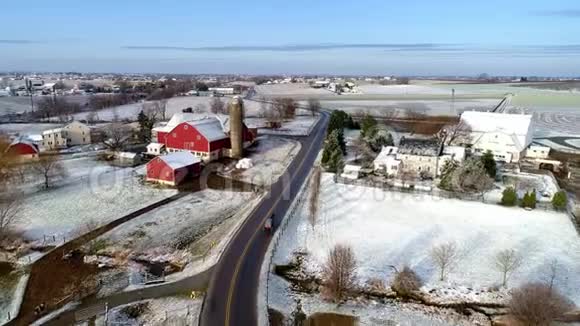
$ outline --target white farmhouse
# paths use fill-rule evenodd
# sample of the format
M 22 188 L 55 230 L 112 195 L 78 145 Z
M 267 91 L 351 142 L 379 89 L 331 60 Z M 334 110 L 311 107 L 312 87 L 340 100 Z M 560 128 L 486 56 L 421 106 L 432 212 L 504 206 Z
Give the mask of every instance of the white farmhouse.
M 86 125 L 77 121 L 74 121 L 64 127 L 46 130 L 42 132 L 42 144 L 44 148 L 49 149 L 65 148 L 69 146 L 91 144 L 91 129 Z
M 467 145 L 471 146 L 474 154 L 480 155 L 489 150 L 494 154 L 495 160 L 509 163 L 513 162 L 517 162 L 524 157 L 526 150 L 532 141 L 533 127 L 533 122 L 532 115 L 485 112 L 466 111 L 461 116 L 461 121 L 470 127 L 470 135 Z

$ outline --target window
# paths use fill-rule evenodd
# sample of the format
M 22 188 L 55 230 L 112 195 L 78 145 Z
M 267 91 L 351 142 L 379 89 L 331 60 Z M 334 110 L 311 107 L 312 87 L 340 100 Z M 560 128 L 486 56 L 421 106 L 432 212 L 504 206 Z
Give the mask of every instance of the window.
M 201 140 L 201 136 L 199 135 L 197 135 L 196 138 L 198 141 Z
M 176 138 L 177 136 L 177 134 L 176 133 L 172 133 L 173 138 Z
M 188 125 L 187 124 L 183 126 L 183 129 L 186 130 L 188 129 Z

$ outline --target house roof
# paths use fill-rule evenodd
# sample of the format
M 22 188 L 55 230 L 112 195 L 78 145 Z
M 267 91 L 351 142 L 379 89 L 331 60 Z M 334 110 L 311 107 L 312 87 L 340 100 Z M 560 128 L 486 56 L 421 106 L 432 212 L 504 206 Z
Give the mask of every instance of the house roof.
M 397 147 L 391 146 L 383 146 L 381 151 L 374 161 L 377 162 L 384 162 L 390 160 L 390 157 L 392 157 L 397 154 L 398 149 Z
M 472 131 L 477 132 L 494 132 L 499 131 L 508 134 L 515 134 L 519 136 L 526 135 L 528 134 L 530 126 L 532 122 L 532 115 L 499 113 L 489 112 L 466 111 L 461 114 L 461 120 L 469 125 Z
M 199 132 L 210 142 L 223 139 L 228 138 L 225 132 L 222 124 L 220 120 L 214 117 L 213 118 L 209 118 L 187 122 L 186 123 L 197 129 L 198 133 Z
M 149 143 L 151 144 L 147 145 L 147 148 L 157 149 L 161 149 L 166 146 L 164 145 L 166 144 L 158 143 Z
M 196 157 L 192 153 L 184 151 L 185 152 L 175 152 L 162 156 L 157 157 L 167 164 L 167 165 L 173 169 L 176 169 L 192 165 L 201 162 L 200 158 Z
M 408 138 L 402 137 L 400 141 L 398 152 L 400 154 L 408 155 L 427 156 L 440 156 L 441 144 L 438 139 L 426 139 Z

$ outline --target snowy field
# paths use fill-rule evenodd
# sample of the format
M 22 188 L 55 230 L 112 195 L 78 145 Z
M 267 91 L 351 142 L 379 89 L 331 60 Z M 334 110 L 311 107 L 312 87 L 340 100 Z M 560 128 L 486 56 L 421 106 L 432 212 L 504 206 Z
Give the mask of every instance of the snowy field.
M 252 160 L 252 167 L 248 169 L 230 171 L 228 175 L 235 174 L 235 178 L 239 180 L 257 185 L 269 185 L 275 182 L 285 171 L 287 167 L 291 162 L 299 151 L 301 147 L 300 143 L 294 140 L 279 137 L 269 136 L 260 136 L 256 146 L 248 150 L 248 158 Z
M 70 238 L 78 228 L 83 226 L 89 221 L 94 221 L 100 224 L 108 222 L 174 194 L 177 190 L 167 189 L 159 189 L 146 185 L 142 181 L 143 167 L 112 170 L 97 168 L 77 182 L 57 188 L 39 192 L 29 196 L 25 199 L 22 213 L 23 217 L 17 227 L 24 231 L 24 236 L 31 240 L 42 240 L 44 235 L 54 236 L 58 239 L 64 236 Z
M 375 114 L 382 114 L 380 112 L 396 110 L 404 111 L 411 110 L 415 112 L 423 113 L 431 115 L 451 115 L 458 114 L 464 111 L 475 110 L 490 111 L 498 105 L 501 100 L 500 98 L 497 99 L 487 99 L 455 100 L 453 103 L 449 100 L 361 100 L 321 100 L 322 107 L 326 109 L 339 109 L 348 112 L 368 111 Z
M 394 95 L 422 94 L 435 95 L 451 95 L 451 91 L 447 89 L 434 86 L 422 85 L 416 85 L 412 84 L 408 85 L 391 85 L 369 84 L 357 86 L 363 94 Z M 460 94 L 460 92 L 456 92 L 456 96 Z
M 307 205 L 303 205 L 296 216 L 291 221 L 274 256 L 274 264 L 287 264 L 295 250 L 304 250 L 308 252 L 306 270 L 316 274 L 320 272 L 329 251 L 336 244 L 347 244 L 353 247 L 358 263 L 357 276 L 361 283 L 375 276 L 390 282 L 394 276 L 388 265 L 400 267 L 408 265 L 414 269 L 425 283 L 424 290 L 437 289 L 446 300 L 466 299 L 476 301 L 489 301 L 495 298 L 481 294 L 486 289 L 501 283 L 501 275 L 494 267 L 494 257 L 500 250 L 515 249 L 523 258 L 523 266 L 514 272 L 509 281 L 508 287 L 515 287 L 527 281 L 546 281 L 552 260 L 557 259 L 558 273 L 554 285 L 576 303 L 580 305 L 580 244 L 577 233 L 567 215 L 543 210 L 528 211 L 518 208 L 508 208 L 497 205 L 438 198 L 422 195 L 387 192 L 373 188 L 335 184 L 331 174 L 324 174 L 322 182 L 320 217 L 313 228 L 307 218 Z M 438 280 L 438 271 L 429 257 L 432 246 L 453 241 L 460 249 L 460 260 L 443 282 Z M 274 295 L 287 293 L 274 290 Z M 285 300 L 278 297 L 272 300 Z
M 319 117 L 314 117 L 310 115 L 300 115 L 302 116 L 297 116 L 292 120 L 282 122 L 282 126 L 277 129 L 272 129 L 264 128 L 266 121 L 262 118 L 249 118 L 245 119 L 246 124 L 250 127 L 259 127 L 259 134 L 277 135 L 290 136 L 305 136 L 309 135 L 313 127 L 318 121 Z
M 167 105 L 166 118 L 169 119 L 173 114 L 182 112 L 182 110 L 190 107 L 201 112 L 209 113 L 209 107 L 212 97 L 206 97 L 188 96 L 186 97 L 175 97 L 168 100 Z M 115 116 L 122 120 L 127 119 L 132 121 L 136 120 L 138 114 L 142 108 L 143 103 L 135 103 L 104 109 L 96 112 L 96 119 L 102 121 L 112 121 L 115 117 Z M 249 116 L 257 114 L 260 107 L 259 102 L 245 101 L 245 114 Z M 87 118 L 88 112 L 84 112 L 73 115 L 76 120 L 83 120 Z M 227 104 L 230 99 L 229 97 L 221 97 L 220 99 Z
M 193 193 L 136 218 L 110 231 L 99 238 L 105 240 L 108 244 L 103 251 L 114 255 L 126 253 L 130 250 L 132 255 L 145 256 L 152 259 L 162 256 L 176 261 L 191 258 L 187 251 L 178 249 L 186 249 L 189 243 L 197 240 L 223 221 L 233 216 L 242 206 L 251 201 L 255 194 L 251 193 L 242 193 L 207 189 L 196 193 Z
M 110 309 L 108 319 L 106 322 L 103 315 L 94 322 L 96 326 L 114 325 L 135 326 L 180 325 L 197 326 L 203 299 L 191 299 L 185 296 L 174 296 L 140 301 L 130 304 L 120 306 Z M 130 310 L 126 307 L 141 305 L 143 307 L 143 313 L 136 318 L 131 318 L 126 312 Z
M 308 84 L 304 83 L 289 83 L 287 84 L 269 84 L 259 85 L 255 87 L 256 95 L 258 97 L 263 96 L 267 97 L 276 96 L 313 95 L 335 96 L 336 94 L 330 91 L 323 88 L 311 88 Z

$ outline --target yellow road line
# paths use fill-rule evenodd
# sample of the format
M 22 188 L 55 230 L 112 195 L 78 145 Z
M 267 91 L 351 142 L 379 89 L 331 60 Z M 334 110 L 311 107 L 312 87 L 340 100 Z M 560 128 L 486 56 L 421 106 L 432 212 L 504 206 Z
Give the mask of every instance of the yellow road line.
M 254 240 L 261 228 L 262 227 L 258 227 L 254 232 L 250 239 L 247 243 L 238 261 L 234 270 L 234 274 L 230 284 L 230 286 L 226 308 L 225 325 L 228 326 L 230 325 L 230 311 L 234 290 L 234 286 L 236 282 L 241 264 L 249 249 L 250 245 Z M 264 223 L 266 219 L 270 216 L 275 208 L 281 200 L 282 196 L 291 184 L 290 181 L 283 189 L 270 209 L 260 224 Z M 315 141 L 313 141 L 310 145 L 306 153 L 304 159 L 300 163 L 294 174 L 293 173 L 292 180 L 301 169 L 304 164 L 306 157 L 311 150 L 314 145 Z M 320 133 L 320 130 L 317 132 Z

